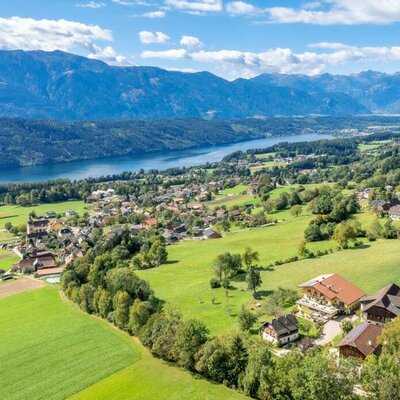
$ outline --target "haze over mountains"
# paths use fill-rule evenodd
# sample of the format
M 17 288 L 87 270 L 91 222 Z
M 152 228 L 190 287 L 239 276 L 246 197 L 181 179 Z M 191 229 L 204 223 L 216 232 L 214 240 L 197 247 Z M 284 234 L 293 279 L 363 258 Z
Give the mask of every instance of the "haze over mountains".
M 387 74 L 369 71 L 354 75 L 344 76 L 325 74 L 318 76 L 265 74 L 252 79 L 240 79 L 230 82 L 207 72 L 185 73 L 165 70 L 153 67 L 112 67 L 102 62 L 63 52 L 21 51 L 0 51 L 0 116 L 39 119 L 44 118 L 64 120 L 135 119 L 190 118 L 224 119 L 284 115 L 332 115 L 336 116 L 375 113 L 400 113 L 400 74 Z

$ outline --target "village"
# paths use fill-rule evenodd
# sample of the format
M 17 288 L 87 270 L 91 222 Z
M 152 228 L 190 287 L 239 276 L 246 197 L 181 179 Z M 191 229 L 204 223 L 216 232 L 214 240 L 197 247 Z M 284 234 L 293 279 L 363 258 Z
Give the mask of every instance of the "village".
M 386 328 L 400 314 L 400 287 L 392 275 L 382 275 L 382 279 L 375 280 L 376 262 L 371 257 L 381 253 L 390 256 L 399 236 L 400 205 L 399 186 L 386 182 L 377 184 L 372 180 L 350 180 L 330 179 L 330 168 L 319 168 L 327 156 L 313 153 L 304 156 L 300 153 L 289 157 L 275 153 L 238 155 L 208 166 L 161 172 L 156 171 L 135 173 L 128 179 L 105 180 L 82 185 L 91 189 L 79 192 L 80 198 L 68 198 L 61 203 L 21 206 L 19 198 L 8 196 L 9 222 L 5 222 L 3 233 L 10 238 L 1 244 L 3 255 L 13 253 L 18 259 L 2 274 L 1 279 L 18 285 L 26 291 L 45 286 L 61 288 L 66 297 L 86 312 L 96 314 L 131 334 L 130 325 L 124 325 L 113 311 L 114 303 L 110 301 L 105 311 L 101 311 L 98 297 L 111 289 L 109 277 L 120 272 L 128 282 L 132 273 L 139 279 L 148 279 L 156 294 L 182 309 L 182 315 L 198 319 L 210 330 L 210 339 L 235 331 L 243 339 L 260 340 L 277 359 L 286 359 L 294 350 L 305 356 L 311 350 L 325 352 L 336 360 L 355 360 L 360 376 L 368 359 L 380 356 L 385 347 L 380 338 Z M 362 264 L 365 274 L 357 273 L 352 252 L 367 253 Z M 345 262 L 336 262 L 342 255 L 347 257 Z M 358 387 L 363 396 L 369 393 Z M 26 217 L 16 215 L 23 210 Z
M 141 196 L 121 196 L 112 188 L 94 190 L 86 199 L 86 213 L 80 217 L 72 208 L 62 215 L 50 210 L 41 215 L 32 214 L 27 222 L 25 239 L 14 245 L 7 245 L 22 259 L 2 276 L 5 281 L 14 273 L 29 274 L 53 284 L 59 282 L 64 269 L 76 260 L 84 257 L 90 243 L 103 231 L 108 239 L 120 234 L 127 228 L 132 236 L 151 230 L 158 230 L 166 244 L 170 245 L 189 240 L 209 240 L 222 238 L 221 227 L 245 221 L 250 222 L 254 217 L 251 212 L 254 207 L 252 203 L 231 208 L 207 206 L 223 188 L 221 184 L 213 181 L 202 184 L 191 184 L 165 188 L 160 184 L 150 198 L 148 194 Z M 315 345 L 330 345 L 340 334 L 345 337 L 334 347 L 342 357 L 352 356 L 362 360 L 370 354 L 377 354 L 380 349 L 377 340 L 384 324 L 397 316 L 400 311 L 400 288 L 394 283 L 379 291 L 373 296 L 366 296 L 364 292 L 337 274 L 325 274 L 304 283 L 300 286 L 303 296 L 295 302 L 294 313 L 280 316 L 262 324 L 260 330 L 261 335 L 266 342 L 285 349 L 304 343 L 304 334 L 300 334 L 301 325 L 297 317 L 310 321 L 320 327 L 320 336 L 311 342 Z M 370 202 L 371 212 L 396 221 L 400 219 L 400 201 L 394 198 L 388 201 L 375 199 Z M 255 195 L 258 191 L 258 178 L 237 178 L 228 181 L 228 186 L 248 185 L 246 194 Z M 358 202 L 367 201 L 370 196 L 375 197 L 372 189 L 365 189 L 357 194 Z M 343 333 L 347 322 L 352 329 Z M 283 182 L 282 187 L 292 182 Z M 286 351 L 277 351 L 281 356 Z M 188 226 L 188 221 L 195 221 Z

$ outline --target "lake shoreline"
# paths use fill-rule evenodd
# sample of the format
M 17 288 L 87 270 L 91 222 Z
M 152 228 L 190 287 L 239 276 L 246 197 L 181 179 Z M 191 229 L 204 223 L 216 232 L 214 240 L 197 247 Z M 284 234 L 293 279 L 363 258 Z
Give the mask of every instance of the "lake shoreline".
M 291 142 L 314 141 L 324 139 L 333 139 L 332 135 L 318 133 L 314 134 L 307 133 L 294 135 L 274 135 L 218 145 L 192 147 L 183 149 L 141 153 L 132 153 L 126 155 L 74 160 L 65 162 L 41 164 L 37 165 L 5 168 L 0 169 L 0 184 L 47 181 L 58 179 L 64 179 L 77 180 L 118 174 L 126 171 L 149 170 L 153 169 L 162 170 L 179 166 L 191 167 L 219 161 L 225 156 L 239 150 L 245 151 L 251 149 L 267 148 L 275 144 L 283 142 Z

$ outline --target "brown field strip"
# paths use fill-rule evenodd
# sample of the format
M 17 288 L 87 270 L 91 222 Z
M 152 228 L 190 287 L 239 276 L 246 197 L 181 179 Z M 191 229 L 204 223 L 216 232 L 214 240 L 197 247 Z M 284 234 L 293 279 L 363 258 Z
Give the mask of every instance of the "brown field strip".
M 17 214 L 12 214 L 0 213 L 0 219 L 2 219 L 16 217 L 19 215 Z
M 44 283 L 32 279 L 23 278 L 15 280 L 9 282 L 5 282 L 0 285 L 0 299 L 6 297 L 16 294 L 37 289 L 43 287 Z

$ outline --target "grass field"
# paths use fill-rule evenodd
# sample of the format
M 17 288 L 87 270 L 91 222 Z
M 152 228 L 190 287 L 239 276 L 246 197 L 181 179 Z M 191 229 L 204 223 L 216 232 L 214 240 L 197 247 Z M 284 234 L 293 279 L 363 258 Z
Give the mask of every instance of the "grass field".
M 264 169 L 271 169 L 274 167 L 281 167 L 287 165 L 287 163 L 286 162 L 278 161 L 277 162 L 273 161 L 266 161 L 261 163 L 263 164 L 259 166 L 250 167 L 250 169 L 253 173 L 254 172 Z
M 0 269 L 7 270 L 15 263 L 19 261 L 19 258 L 12 252 L 4 250 L 0 250 Z
M 220 191 L 219 194 L 224 196 L 229 195 L 234 195 L 246 193 L 250 185 L 240 184 L 231 188 L 225 189 Z
M 34 206 L 29 207 L 13 206 L 8 205 L 0 207 L 0 227 L 2 228 L 7 222 L 11 222 L 14 225 L 25 224 L 28 219 L 29 213 L 34 210 L 38 216 L 39 215 L 49 211 L 53 211 L 57 213 L 64 213 L 68 210 L 71 209 L 75 211 L 79 214 L 81 214 L 86 211 L 88 211 L 89 206 L 82 201 L 66 201 L 64 202 L 48 204 L 42 204 Z
M 0 243 L 3 243 L 15 240 L 17 238 L 7 231 L 8 230 L 2 229 L 0 228 Z
M 62 302 L 57 291 L 50 287 L 9 297 L 0 300 L 0 330 L 3 344 L 0 348 L 0 376 L 3 383 L 0 387 L 0 399 L 63 399 L 132 363 L 141 357 L 139 353 L 125 336 L 112 331 L 106 324 L 97 322 L 87 317 L 67 304 Z
M 159 297 L 178 307 L 187 318 L 196 318 L 203 321 L 214 334 L 226 332 L 237 326 L 237 314 L 242 304 L 248 305 L 254 309 L 254 302 L 242 279 L 232 282 L 234 290 L 230 290 L 228 304 L 223 289 L 210 289 L 209 280 L 213 276 L 212 262 L 216 255 L 224 251 L 241 252 L 246 245 L 252 245 L 254 249 L 259 250 L 263 262 L 280 258 L 283 254 L 295 253 L 295 243 L 291 240 L 276 242 L 272 239 L 264 241 L 260 240 L 261 228 L 256 235 L 254 230 L 243 236 L 239 234 L 219 241 L 221 247 L 211 242 L 196 243 L 198 247 L 192 247 L 190 242 L 170 249 L 171 263 L 154 270 L 141 271 L 140 275 L 149 281 Z M 279 286 L 297 288 L 299 284 L 323 273 L 339 273 L 369 294 L 392 282 L 400 282 L 399 240 L 380 240 L 373 243 L 367 244 L 362 248 L 336 252 L 316 259 L 306 260 L 274 267 L 261 273 L 263 284 L 259 291 L 265 297 Z M 271 228 L 282 241 L 282 233 L 277 226 Z M 318 243 L 319 248 L 329 246 L 329 242 Z
M 384 144 L 390 142 L 388 141 L 375 141 L 377 142 L 365 143 L 361 143 L 358 145 L 358 149 L 362 152 L 372 152 L 376 149 Z
M 227 331 L 236 326 L 236 317 L 242 303 L 254 308 L 254 302 L 242 279 L 232 282 L 232 289 L 227 300 L 223 289 L 210 289 L 209 281 L 213 276 L 213 262 L 218 255 L 224 252 L 243 252 L 248 245 L 260 253 L 260 264 L 265 266 L 275 261 L 289 258 L 296 255 L 305 229 L 312 216 L 305 206 L 302 213 L 300 217 L 293 217 L 288 210 L 273 213 L 268 215 L 282 222 L 274 226 L 235 231 L 224 235 L 222 239 L 198 242 L 189 241 L 168 247 L 169 263 L 154 270 L 140 271 L 140 275 L 149 281 L 159 297 L 170 302 L 182 310 L 186 317 L 202 319 L 215 334 Z M 335 261 L 329 264 L 330 271 L 323 270 L 322 266 L 325 260 L 341 260 L 345 253 L 352 263 L 351 254 L 359 254 L 364 262 L 364 255 L 371 257 L 370 249 L 388 247 L 393 249 L 399 245 L 398 241 L 390 242 L 380 241 L 378 245 L 373 243 L 369 248 L 337 253 L 314 260 L 308 260 L 289 265 L 287 270 L 283 267 L 278 267 L 272 272 L 262 272 L 264 285 L 259 290 L 265 296 L 280 285 L 295 287 L 302 281 L 324 272 L 336 272 Z M 291 280 L 291 272 L 285 275 L 292 265 L 315 265 L 321 265 L 321 272 L 316 267 L 315 272 L 302 274 L 300 278 Z M 336 250 L 337 245 L 333 240 L 307 244 L 310 250 L 314 251 L 331 249 Z M 366 230 L 376 217 L 367 208 L 356 216 Z M 400 257 L 395 253 L 371 258 L 367 261 L 375 260 L 392 267 L 392 257 L 400 262 Z M 276 188 L 271 194 L 271 198 L 276 198 L 280 193 L 287 192 L 295 185 Z M 369 291 L 370 286 L 365 281 L 355 282 Z M 378 285 L 389 283 L 384 275 L 381 280 L 377 280 Z M 275 284 L 271 286 L 271 277 L 276 277 Z M 377 271 L 370 266 L 368 270 L 375 274 Z M 309 189 L 319 185 L 304 185 Z M 164 284 L 171 281 L 173 285 Z
M 189 241 L 168 247 L 169 263 L 155 269 L 137 272 L 144 278 L 148 280 L 160 298 L 169 301 L 180 308 L 188 317 L 202 319 L 213 333 L 228 331 L 236 324 L 236 315 L 243 303 L 249 302 L 251 296 L 250 292 L 240 290 L 245 287 L 245 282 L 231 282 L 236 289 L 230 291 L 230 297 L 227 305 L 224 291 L 220 289 L 210 289 L 209 282 L 213 275 L 213 263 L 216 257 L 222 252 L 242 253 L 247 246 L 251 246 L 260 253 L 260 265 L 267 265 L 276 260 L 288 258 L 296 255 L 299 242 L 311 216 L 306 214 L 296 218 L 291 216 L 288 211 L 273 214 L 274 218 L 286 220 L 274 226 L 242 230 L 226 234 L 222 239 L 203 241 Z M 309 244 L 309 248 L 314 251 L 335 248 L 336 244 L 330 241 Z
M 225 206 L 229 209 L 230 207 L 235 206 L 240 206 L 248 204 L 252 204 L 256 205 L 260 204 L 260 199 L 252 195 L 246 194 L 249 185 L 240 184 L 231 188 L 225 189 L 220 191 L 218 195 L 211 201 L 205 203 L 206 206 L 210 208 Z
M 240 395 L 222 386 L 212 384 L 202 379 L 197 379 L 184 371 L 151 357 L 140 343 L 101 320 L 83 313 L 72 305 L 63 301 L 56 289 L 49 287 L 0 299 L 0 332 L 3 344 L 0 348 L 0 398 L 5 400 L 34 399 L 64 399 L 77 394 L 76 398 L 85 399 L 133 399 L 137 400 L 168 399 L 213 399 L 217 400 L 232 399 L 244 399 Z
M 261 202 L 259 198 L 252 195 L 246 194 L 242 195 L 238 194 L 236 195 L 218 196 L 213 200 L 205 203 L 207 207 L 212 208 L 216 207 L 216 206 L 220 207 L 225 206 L 229 209 L 234 206 L 254 205 L 256 206 L 260 204 Z
M 156 399 L 159 400 L 180 400 L 184 399 L 197 400 L 233 400 L 246 399 L 246 397 L 232 391 L 221 385 L 214 384 L 206 381 L 204 379 L 195 377 L 184 371 L 152 357 L 142 347 L 142 358 L 130 366 L 116 373 L 83 391 L 72 397 L 71 400 L 119 400 L 123 399 L 146 400 Z

